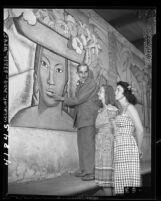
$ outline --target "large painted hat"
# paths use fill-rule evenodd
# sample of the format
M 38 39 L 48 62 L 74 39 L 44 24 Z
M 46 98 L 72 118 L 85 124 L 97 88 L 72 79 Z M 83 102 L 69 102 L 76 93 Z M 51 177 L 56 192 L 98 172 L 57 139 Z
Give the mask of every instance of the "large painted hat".
M 18 32 L 32 41 L 64 57 L 74 62 L 78 63 L 82 63 L 84 57 L 84 53 L 85 53 L 83 50 L 82 54 L 77 54 L 76 51 L 73 50 L 68 48 L 67 44 L 69 39 L 61 35 L 49 27 L 42 23 L 38 21 L 35 22 L 37 23 L 32 24 L 28 23 L 28 21 L 24 19 L 22 15 L 13 19 Z

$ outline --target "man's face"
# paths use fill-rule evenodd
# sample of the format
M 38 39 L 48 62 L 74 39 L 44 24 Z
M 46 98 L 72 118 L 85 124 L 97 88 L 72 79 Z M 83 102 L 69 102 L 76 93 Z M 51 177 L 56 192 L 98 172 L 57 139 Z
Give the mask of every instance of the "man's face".
M 80 66 L 79 65 L 78 74 L 81 82 L 85 82 L 89 75 L 89 71 L 87 66 L 82 66 L 84 65 Z
M 46 106 L 51 107 L 58 105 L 59 101 L 54 100 L 54 98 L 53 96 L 55 93 L 61 96 L 62 95 L 65 83 L 65 59 L 62 57 L 57 55 L 46 49 L 43 49 L 41 58 L 40 63 L 40 65 L 38 69 L 38 80 L 40 96 L 39 95 L 40 99 L 39 101 L 42 101 Z

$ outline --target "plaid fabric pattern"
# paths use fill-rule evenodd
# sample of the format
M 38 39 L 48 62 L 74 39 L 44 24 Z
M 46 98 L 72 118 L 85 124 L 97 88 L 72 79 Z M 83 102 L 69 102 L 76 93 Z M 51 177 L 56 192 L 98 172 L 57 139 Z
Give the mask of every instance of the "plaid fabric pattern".
M 140 186 L 140 165 L 138 148 L 135 139 L 133 135 L 133 133 L 135 130 L 134 124 L 133 123 L 129 116 L 125 113 L 121 114 L 123 115 L 118 115 L 116 119 L 116 131 L 114 137 L 114 183 L 115 193 L 118 194 L 123 194 L 124 192 L 124 187 L 136 187 Z
M 113 138 L 114 140 L 113 128 L 109 120 L 110 116 L 111 118 L 111 112 L 110 114 L 107 110 L 108 108 L 104 109 L 106 110 L 100 112 L 97 117 L 96 122 L 96 128 L 98 128 L 98 132 L 96 135 L 96 139 L 95 147 L 96 145 L 95 158 L 95 181 L 97 185 L 105 187 L 112 187 L 113 185 Z

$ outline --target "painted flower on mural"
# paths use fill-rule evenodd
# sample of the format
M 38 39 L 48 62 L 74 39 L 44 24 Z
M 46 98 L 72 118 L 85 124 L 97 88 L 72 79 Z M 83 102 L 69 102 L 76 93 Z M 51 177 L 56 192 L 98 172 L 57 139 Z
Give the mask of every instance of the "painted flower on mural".
M 78 37 L 74 37 L 72 41 L 72 45 L 74 49 L 75 49 L 78 54 L 82 54 L 83 49 L 83 45 L 81 41 L 80 41 Z
M 71 15 L 67 15 L 65 18 L 65 20 L 69 29 L 69 37 L 73 37 L 72 38 L 76 37 L 78 32 L 77 31 L 77 25 L 75 20 Z
M 92 34 L 91 37 L 91 39 L 88 46 L 87 45 L 88 50 L 86 51 L 90 52 L 86 54 L 88 54 L 90 58 L 89 59 L 91 60 L 90 64 L 93 63 L 93 62 L 97 57 L 98 59 L 98 55 L 101 49 L 101 47 L 96 38 L 95 35 Z
M 78 54 L 82 54 L 84 50 L 85 52 L 84 62 L 90 66 L 90 65 L 94 65 L 98 56 L 99 52 L 101 49 L 100 45 L 96 37 L 89 28 L 86 24 L 84 24 L 80 21 L 76 21 L 76 19 L 72 16 L 66 13 L 64 13 L 64 9 L 5 9 L 4 15 L 4 19 L 6 19 L 9 17 L 18 17 L 23 14 L 24 21 L 25 20 L 31 25 L 37 24 L 36 23 L 37 19 L 41 22 L 45 24 L 60 34 L 68 38 L 68 48 L 73 50 Z
M 62 35 L 63 35 L 67 37 L 69 37 L 69 29 L 66 23 L 62 20 L 56 20 L 55 26 L 55 30 Z
M 10 19 L 11 18 L 18 17 L 22 15 L 24 19 L 25 20 L 29 23 L 28 24 L 32 25 L 36 24 L 36 17 L 34 13 L 33 14 L 33 9 L 5 9 L 4 16 L 4 20 L 8 19 L 9 21 Z
M 35 13 L 35 15 L 40 21 L 56 31 L 57 32 L 66 37 L 69 37 L 69 29 L 67 25 L 64 21 L 64 9 L 38 9 Z
M 48 25 L 49 25 L 51 21 L 49 17 L 50 16 L 46 16 L 45 18 L 44 16 L 43 22 Z
M 84 59 L 84 63 L 88 65 L 92 64 L 91 63 L 91 53 L 90 49 L 86 48 L 86 51 Z
M 92 55 L 94 55 L 93 59 L 94 58 L 98 56 L 99 51 L 101 48 L 97 40 L 95 35 L 90 32 L 86 24 L 84 24 L 80 21 L 76 22 L 76 21 L 71 15 L 67 15 L 66 19 L 67 25 L 70 31 L 70 38 L 68 44 L 69 47 L 71 47 L 71 49 L 75 49 L 78 54 L 82 54 L 83 50 L 85 50 L 85 55 L 84 62 L 88 64 L 89 66 L 92 62 Z
M 79 20 L 80 27 L 79 25 L 80 30 L 79 30 L 78 34 L 81 38 L 85 47 L 88 46 L 92 39 L 92 36 L 90 31 L 86 24 L 82 24 Z
M 66 19 L 67 25 L 69 29 L 70 37 L 68 43 L 68 48 L 71 49 L 75 50 L 77 53 L 78 54 L 82 54 L 83 48 L 83 44 L 82 42 L 77 36 L 78 33 L 77 24 L 75 20 L 72 16 L 68 15 L 67 15 Z
M 79 20 L 78 24 L 79 22 L 78 31 L 78 35 L 80 38 L 83 44 L 83 46 L 86 46 L 89 40 L 91 39 L 89 31 L 86 25 L 87 24 L 82 24 Z
M 86 52 L 84 61 L 89 65 L 92 63 L 92 58 L 94 58 L 98 56 L 99 51 L 101 48 L 97 40 L 95 35 L 90 32 L 86 24 L 84 24 L 80 21 L 77 22 L 74 17 L 68 14 L 65 14 L 63 9 L 53 9 L 53 12 L 55 20 L 55 24 L 53 23 L 51 23 L 51 19 L 50 17 L 51 13 L 43 12 L 42 11 L 39 13 L 44 14 L 42 15 L 46 17 L 43 20 L 43 22 L 47 24 L 49 26 L 53 28 L 59 33 L 63 35 L 69 39 L 68 44 L 68 48 L 69 48 L 76 51 L 77 54 L 82 54 L 83 50 Z M 91 56 L 94 55 L 94 57 Z M 48 15 L 48 19 L 47 17 Z
M 52 11 L 53 16 L 54 14 L 55 19 L 62 20 L 64 20 L 64 9 L 51 9 Z M 49 8 L 48 10 L 50 10 Z
M 48 18 L 48 14 L 47 9 L 38 9 L 36 13 L 35 11 L 35 17 L 36 15 L 37 19 L 44 20 L 47 16 Z
M 37 24 L 36 23 L 36 17 L 31 9 L 27 10 L 25 10 L 23 14 L 23 16 L 24 20 L 25 20 L 31 25 Z
M 137 93 L 137 90 L 134 86 L 130 85 L 127 87 L 129 91 L 133 94 Z
M 62 35 L 66 36 L 64 37 L 69 37 L 69 29 L 67 25 L 64 20 L 65 18 L 64 13 L 64 9 L 52 9 L 52 14 L 49 13 L 50 16 L 54 16 L 55 22 L 55 27 L 51 27 L 53 28 L 55 28 L 56 31 Z M 50 26 L 51 24 L 51 22 L 48 23 L 50 27 L 52 26 Z
M 35 14 L 37 18 L 38 19 L 45 24 L 54 29 L 55 27 L 55 17 L 51 17 L 53 16 L 48 14 L 48 10 L 46 9 L 38 9 L 35 13 Z
M 97 50 L 93 47 L 90 48 L 88 47 L 84 49 L 86 50 L 85 54 L 84 61 L 87 65 L 92 65 L 92 66 L 96 63 L 97 63 L 98 54 Z
M 97 57 L 98 55 L 99 49 L 101 49 L 100 45 L 99 45 L 97 40 L 94 34 L 91 35 L 92 38 L 90 44 L 88 46 L 89 50 L 90 48 L 93 54 L 96 53 Z

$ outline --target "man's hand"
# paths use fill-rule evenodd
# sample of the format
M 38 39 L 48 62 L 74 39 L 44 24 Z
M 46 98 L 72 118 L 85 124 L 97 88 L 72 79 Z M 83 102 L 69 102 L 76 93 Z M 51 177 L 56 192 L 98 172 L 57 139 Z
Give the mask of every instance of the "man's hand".
M 55 100 L 60 101 L 64 101 L 64 97 L 60 96 L 56 94 L 54 94 L 53 97 Z

